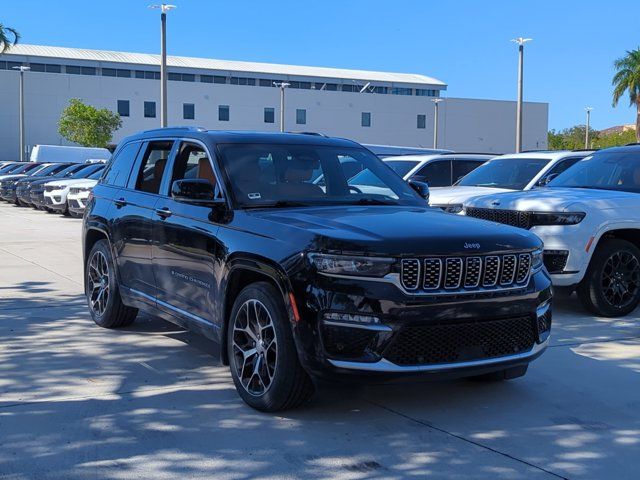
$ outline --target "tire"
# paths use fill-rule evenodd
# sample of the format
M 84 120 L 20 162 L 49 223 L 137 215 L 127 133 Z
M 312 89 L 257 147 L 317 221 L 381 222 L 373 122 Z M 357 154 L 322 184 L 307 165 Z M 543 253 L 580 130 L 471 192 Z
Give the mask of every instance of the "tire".
M 523 366 L 519 366 L 506 369 L 481 375 L 470 377 L 468 377 L 469 380 L 483 382 L 495 382 L 514 379 L 519 378 L 525 375 L 528 369 L 528 365 Z
M 605 239 L 597 248 L 590 263 L 584 278 L 577 288 L 578 297 L 585 308 L 596 315 L 607 317 L 617 317 L 624 316 L 634 311 L 640 303 L 640 249 L 628 241 L 617 239 Z
M 253 408 L 265 412 L 274 412 L 294 408 L 311 398 L 314 392 L 314 386 L 310 378 L 299 362 L 288 315 L 283 302 L 281 293 L 271 284 L 264 282 L 257 282 L 244 288 L 235 300 L 228 323 L 227 342 L 230 370 L 237 391 L 243 401 Z M 255 370 L 256 363 L 260 361 L 257 374 Z M 255 352 L 250 355 L 244 356 L 243 352 Z M 256 341 L 259 346 L 256 353 Z M 257 328 L 258 322 L 261 328 Z
M 113 259 L 108 242 L 104 240 L 98 240 L 90 251 L 85 268 L 85 293 L 92 318 L 97 325 L 106 328 L 117 328 L 129 325 L 135 320 L 138 310 L 127 306 L 122 303 L 115 271 Z

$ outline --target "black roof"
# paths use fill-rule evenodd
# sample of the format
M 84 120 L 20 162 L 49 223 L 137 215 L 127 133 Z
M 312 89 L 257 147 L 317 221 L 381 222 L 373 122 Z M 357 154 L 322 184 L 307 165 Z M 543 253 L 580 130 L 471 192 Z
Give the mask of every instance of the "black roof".
M 277 144 L 316 145 L 351 147 L 359 147 L 358 143 L 347 139 L 328 137 L 307 132 L 297 133 L 287 133 L 240 131 L 208 130 L 201 127 L 169 127 L 144 131 L 126 138 L 125 140 L 146 139 L 165 137 L 182 137 L 198 139 L 204 142 L 221 143 Z
M 598 152 L 627 153 L 631 152 L 636 153 L 640 153 L 640 144 L 627 144 L 629 145 L 622 146 L 612 147 L 604 149 L 598 150 Z

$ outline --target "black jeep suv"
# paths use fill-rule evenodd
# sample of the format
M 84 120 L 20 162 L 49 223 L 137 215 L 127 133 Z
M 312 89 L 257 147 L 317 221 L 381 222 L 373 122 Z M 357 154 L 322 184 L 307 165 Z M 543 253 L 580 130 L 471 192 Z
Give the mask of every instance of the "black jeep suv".
M 238 393 L 250 406 L 267 412 L 294 407 L 312 395 L 315 379 L 397 378 L 402 376 L 508 378 L 520 377 L 547 346 L 551 322 L 551 282 L 542 264 L 540 239 L 526 231 L 431 209 L 417 191 L 426 194 L 425 184 L 411 187 L 368 150 L 351 141 L 313 135 L 207 131 L 195 128 L 171 128 L 144 132 L 122 141 L 89 199 L 84 218 L 84 252 L 86 293 L 91 314 L 97 325 L 109 328 L 127 326 L 141 308 L 220 342 L 223 362 L 229 365 Z M 371 184 L 353 184 L 341 165 L 355 162 L 370 173 Z

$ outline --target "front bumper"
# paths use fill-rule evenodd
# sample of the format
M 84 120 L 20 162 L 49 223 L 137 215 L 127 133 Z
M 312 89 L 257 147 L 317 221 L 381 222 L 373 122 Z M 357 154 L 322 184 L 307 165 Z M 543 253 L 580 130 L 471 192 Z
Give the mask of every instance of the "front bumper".
M 62 211 L 66 210 L 67 206 L 66 199 L 66 195 L 64 195 L 59 191 L 54 191 L 52 192 L 46 192 L 44 195 L 45 206 L 51 209 L 58 211 Z
M 529 230 L 538 236 L 544 243 L 545 258 L 553 284 L 557 286 L 574 286 L 581 282 L 583 278 L 595 245 L 590 245 L 590 240 L 594 233 L 582 222 L 576 225 L 562 226 L 558 225 L 550 226 L 534 226 Z M 556 269 L 549 268 L 549 261 L 550 257 L 554 257 Z
M 5 187 L 1 189 L 0 190 L 0 197 L 4 200 L 9 202 L 13 202 L 17 199 L 16 194 L 16 189 L 14 188 L 9 187 Z
M 31 204 L 32 202 L 31 203 L 30 189 L 27 187 L 20 187 L 16 189 L 16 195 L 18 199 L 24 203 Z
M 411 377 L 436 379 L 472 376 L 527 364 L 542 354 L 547 347 L 551 323 L 551 280 L 543 269 L 532 276 L 526 286 L 518 290 L 500 293 L 429 297 L 407 295 L 390 283 L 341 278 L 332 278 L 321 275 L 292 282 L 301 318 L 294 326 L 294 336 L 302 365 L 315 377 L 336 381 L 339 377 L 384 380 Z M 345 313 L 378 319 L 376 323 L 358 324 L 327 319 L 326 312 Z
M 67 202 L 69 210 L 74 213 L 83 213 L 86 207 L 86 203 L 88 196 L 73 196 L 69 195 L 67 198 Z

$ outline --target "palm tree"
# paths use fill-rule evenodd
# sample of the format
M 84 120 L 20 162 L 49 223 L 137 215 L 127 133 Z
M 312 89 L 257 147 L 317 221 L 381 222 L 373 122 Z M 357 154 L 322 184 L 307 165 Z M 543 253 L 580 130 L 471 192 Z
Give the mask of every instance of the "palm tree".
M 4 53 L 8 50 L 14 45 L 18 43 L 20 39 L 20 35 L 14 28 L 6 27 L 0 22 L 0 54 Z
M 640 143 L 640 48 L 626 52 L 626 55 L 618 59 L 614 62 L 614 66 L 617 71 L 613 78 L 612 83 L 614 87 L 613 96 L 613 106 L 615 107 L 622 96 L 628 91 L 630 105 L 636 105 L 636 139 Z

